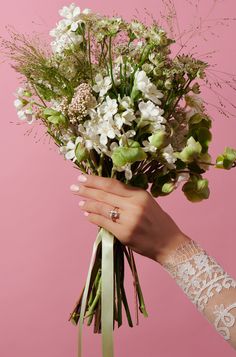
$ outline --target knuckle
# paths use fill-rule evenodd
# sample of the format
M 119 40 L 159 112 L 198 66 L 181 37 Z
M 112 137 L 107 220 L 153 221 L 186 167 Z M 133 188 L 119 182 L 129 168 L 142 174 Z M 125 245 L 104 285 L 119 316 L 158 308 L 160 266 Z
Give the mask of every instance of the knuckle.
M 116 184 L 117 186 L 117 183 L 115 179 L 113 178 L 109 178 L 109 180 L 107 180 L 105 185 L 104 185 L 106 189 L 109 189 L 107 190 L 112 189 Z
M 98 222 L 99 224 L 98 219 L 97 215 L 90 213 L 88 216 L 88 220 L 92 223 L 97 224 Z

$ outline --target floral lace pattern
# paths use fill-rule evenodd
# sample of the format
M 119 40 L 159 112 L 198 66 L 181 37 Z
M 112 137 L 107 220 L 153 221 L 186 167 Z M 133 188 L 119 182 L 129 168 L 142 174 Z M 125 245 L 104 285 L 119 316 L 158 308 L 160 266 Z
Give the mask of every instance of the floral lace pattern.
M 163 268 L 174 278 L 176 282 L 201 313 L 202 312 L 209 322 L 213 324 L 218 333 L 236 349 L 236 281 L 226 272 L 222 268 L 213 257 L 210 257 L 194 240 L 190 240 L 179 246 L 169 257 L 167 261 L 163 264 Z

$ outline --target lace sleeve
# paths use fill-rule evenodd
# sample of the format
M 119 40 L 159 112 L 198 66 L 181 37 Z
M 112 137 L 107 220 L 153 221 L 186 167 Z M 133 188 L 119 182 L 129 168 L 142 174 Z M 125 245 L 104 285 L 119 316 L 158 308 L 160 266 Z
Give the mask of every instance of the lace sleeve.
M 186 243 L 182 243 L 168 258 L 162 266 L 174 279 L 184 292 L 197 308 L 214 327 L 219 334 L 236 350 L 236 281 L 224 271 L 214 258 L 209 256 L 206 251 L 201 248 L 197 243 L 190 239 Z

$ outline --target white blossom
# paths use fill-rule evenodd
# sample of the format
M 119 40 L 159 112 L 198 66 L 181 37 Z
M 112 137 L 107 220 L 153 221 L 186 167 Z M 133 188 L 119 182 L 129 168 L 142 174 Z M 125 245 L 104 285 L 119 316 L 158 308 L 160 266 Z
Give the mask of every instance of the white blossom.
M 153 153 L 157 151 L 157 149 L 154 145 L 153 146 L 150 142 L 148 137 L 148 140 L 146 140 L 142 141 L 142 145 L 143 145 L 142 149 L 146 152 L 150 152 Z
M 117 112 L 118 110 L 118 104 L 116 99 L 112 99 L 108 96 L 107 96 L 105 101 L 99 106 L 98 105 L 97 111 L 100 117 L 103 117 L 103 119 L 108 120 L 114 116 Z
M 176 168 L 176 165 L 174 163 L 177 159 L 173 154 L 174 152 L 173 148 L 171 144 L 169 144 L 169 145 L 162 149 L 162 155 L 165 159 L 169 165 L 167 166 L 170 168 Z
M 110 120 L 101 121 L 98 126 L 97 129 L 97 133 L 100 134 L 100 142 L 102 145 L 106 145 L 108 142 L 108 138 L 113 139 L 116 137 L 116 133 L 119 134 L 119 130 L 118 133 L 115 127 L 114 122 L 112 119 L 108 119 Z
M 27 108 L 29 109 L 19 110 L 17 113 L 18 116 L 20 120 L 24 121 L 25 120 L 26 120 L 28 124 L 32 124 L 35 120 L 35 117 L 33 115 L 33 110 L 31 108 Z
M 132 176 L 131 163 L 129 163 L 125 164 L 126 165 L 120 167 L 116 167 L 116 170 L 120 172 L 125 171 L 125 176 L 126 180 L 131 180 L 132 178 Z
M 141 113 L 142 118 L 144 119 L 151 120 L 155 119 L 161 122 L 166 122 L 166 119 L 162 117 L 162 115 L 164 112 L 162 109 L 157 106 L 155 106 L 150 100 L 147 102 L 143 102 L 145 101 L 140 102 L 138 106 Z
M 141 70 L 141 71 L 138 70 L 135 74 L 135 84 L 138 90 L 142 92 L 144 95 L 144 97 L 151 100 L 156 104 L 160 105 L 161 103 L 162 102 L 158 99 L 163 97 L 163 93 L 157 89 L 155 85 L 151 82 L 147 75 L 145 71 Z
M 82 137 L 78 136 L 75 141 L 69 140 L 66 145 L 59 148 L 59 152 L 65 155 L 65 158 L 68 160 L 72 160 L 74 163 L 76 160 L 76 158 L 75 151 L 78 143 L 81 143 L 83 141 Z
M 133 112 L 132 108 L 121 113 L 117 113 L 114 117 L 114 120 L 118 129 L 122 129 L 120 128 L 125 124 L 131 126 L 133 122 L 136 118 L 135 114 L 134 116 L 134 110 Z
M 122 109 L 128 109 L 132 107 L 133 105 L 133 103 L 130 97 L 131 96 L 125 96 L 122 98 L 120 97 L 120 93 L 118 96 L 118 101 L 121 108 Z
M 24 107 L 24 103 L 21 101 L 23 100 L 17 99 L 14 101 L 14 105 L 18 112 L 20 110 Z
M 109 76 L 102 78 L 104 77 L 100 74 L 98 74 L 95 76 L 95 80 L 96 84 L 93 86 L 93 90 L 98 93 L 99 93 L 100 96 L 104 96 L 112 86 L 112 82 L 110 77 Z

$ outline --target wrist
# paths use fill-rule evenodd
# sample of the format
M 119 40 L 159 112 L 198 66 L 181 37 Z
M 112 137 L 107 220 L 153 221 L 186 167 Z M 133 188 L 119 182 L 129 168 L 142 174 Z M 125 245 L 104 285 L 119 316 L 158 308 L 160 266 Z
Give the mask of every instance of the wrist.
M 156 256 L 156 262 L 157 262 L 161 265 L 162 265 L 166 264 L 169 260 L 171 255 L 181 246 L 185 244 L 190 242 L 192 240 L 187 235 L 180 231 L 171 238 L 168 243 L 167 243 L 160 249 L 159 250 Z

